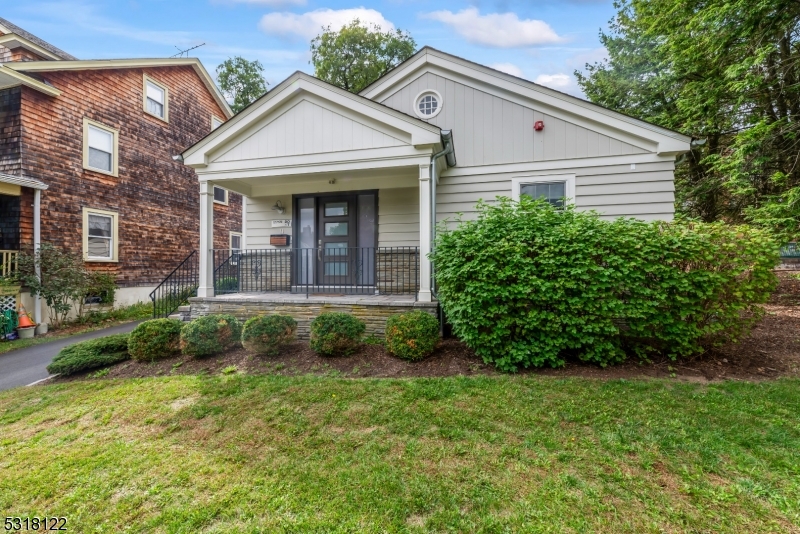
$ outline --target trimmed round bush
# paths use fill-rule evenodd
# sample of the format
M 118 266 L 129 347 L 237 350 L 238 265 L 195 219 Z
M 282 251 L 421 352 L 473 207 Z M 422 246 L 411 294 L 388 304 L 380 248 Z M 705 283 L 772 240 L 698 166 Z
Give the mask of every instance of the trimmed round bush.
M 714 345 L 739 339 L 764 315 L 763 305 L 777 284 L 773 269 L 778 259 L 778 245 L 766 231 L 746 226 L 680 221 L 601 220 L 597 213 L 576 211 L 571 205 L 561 209 L 523 196 L 518 203 L 505 198 L 493 204 L 478 204 L 478 220 L 462 221 L 456 229 L 440 233 L 432 259 L 436 266 L 437 295 L 455 335 L 488 363 L 493 363 L 502 371 L 513 371 L 521 367 L 562 366 L 569 355 L 603 366 L 623 361 L 630 355 L 646 359 L 657 353 L 673 359 L 696 354 Z
M 70 375 L 78 372 L 111 365 L 129 359 L 128 346 L 129 334 L 117 334 L 73 344 L 63 348 L 47 367 L 48 372 L 52 374 Z
M 249 351 L 266 355 L 276 355 L 282 347 L 294 340 L 297 327 L 296 321 L 291 316 L 277 315 L 269 315 L 250 318 L 246 321 L 242 330 L 242 345 Z
M 365 323 L 359 319 L 348 314 L 339 312 L 322 313 L 312 321 L 310 327 L 311 332 L 310 339 L 310 347 L 317 353 L 326 356 L 346 356 L 352 354 L 358 347 L 366 328 Z
M 241 324 L 234 316 L 226 314 L 220 315 L 211 315 L 200 317 L 183 326 L 180 333 L 180 349 L 185 354 L 195 356 L 205 356 L 215 354 L 231 348 L 241 341 Z
M 146 321 L 138 325 L 130 334 L 128 345 L 128 351 L 133 359 L 139 361 L 153 361 L 180 354 L 180 334 L 184 323 L 180 320 L 163 318 Z
M 388 352 L 398 357 L 412 361 L 421 360 L 432 353 L 439 341 L 439 322 L 430 314 L 420 311 L 400 314 L 389 317 L 386 324 L 385 339 L 385 345 Z

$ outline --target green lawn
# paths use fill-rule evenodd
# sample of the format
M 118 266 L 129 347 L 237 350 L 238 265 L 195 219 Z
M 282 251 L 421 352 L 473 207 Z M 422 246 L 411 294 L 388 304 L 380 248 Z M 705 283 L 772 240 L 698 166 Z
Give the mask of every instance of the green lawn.
M 800 381 L 700 385 L 663 381 L 600 381 L 517 376 L 394 380 L 351 380 L 329 377 L 231 376 L 185 376 L 123 381 L 100 380 L 13 390 L 0 394 L 0 508 L 9 516 L 68 516 L 69 532 L 121 531 L 142 532 L 632 532 L 798 532 L 800 522 Z

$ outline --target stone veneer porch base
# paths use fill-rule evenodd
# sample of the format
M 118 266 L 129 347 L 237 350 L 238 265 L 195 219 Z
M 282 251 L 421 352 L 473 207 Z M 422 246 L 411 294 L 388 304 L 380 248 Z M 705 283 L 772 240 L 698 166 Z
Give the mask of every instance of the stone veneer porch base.
M 420 310 L 437 317 L 438 302 L 416 302 L 413 296 L 397 295 L 355 295 L 327 296 L 313 295 L 308 297 L 282 293 L 260 293 L 256 294 L 235 294 L 212 297 L 197 297 L 189 299 L 191 318 L 214 314 L 230 314 L 243 321 L 255 316 L 273 314 L 289 315 L 298 322 L 297 339 L 309 339 L 310 322 L 323 312 L 344 312 L 362 319 L 366 324 L 366 336 L 384 337 L 386 321 L 389 316 L 416 310 Z

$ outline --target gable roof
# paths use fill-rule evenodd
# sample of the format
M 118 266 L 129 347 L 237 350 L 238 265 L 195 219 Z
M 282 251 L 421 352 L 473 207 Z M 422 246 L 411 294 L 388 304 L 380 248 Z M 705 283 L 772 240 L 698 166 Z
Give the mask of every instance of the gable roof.
M 37 47 L 50 54 L 52 59 L 61 60 L 77 60 L 77 58 L 17 26 L 4 18 L 0 18 L 0 30 L 5 34 L 13 34 L 19 38 L 20 45 L 26 48 L 32 48 L 34 52 L 41 54 L 41 50 L 37 51 Z
M 302 72 L 297 71 L 254 102 L 249 105 L 231 119 L 185 150 L 181 153 L 188 164 L 203 164 L 197 161 L 191 161 L 193 155 L 201 153 L 205 154 L 233 139 L 239 133 L 255 125 L 259 119 L 302 90 L 317 95 L 324 99 L 339 102 L 346 108 L 370 117 L 397 129 L 408 132 L 412 139 L 412 144 L 434 144 L 440 142 L 441 128 L 356 94 L 350 92 Z
M 5 89 L 15 87 L 22 85 L 36 90 L 50 96 L 59 96 L 62 92 L 50 85 L 9 68 L 7 64 L 0 64 L 0 89 Z
M 659 147 L 658 152 L 668 154 L 673 153 L 678 154 L 688 151 L 690 147 L 691 137 L 609 109 L 585 100 L 491 68 L 457 56 L 426 46 L 407 60 L 388 72 L 359 93 L 364 97 L 381 101 L 398 87 L 404 85 L 410 76 L 424 71 L 426 66 L 430 65 L 453 72 L 495 88 L 521 96 L 552 108 L 624 131 L 629 131 L 641 137 L 654 141 Z
M 48 61 L 29 61 L 5 63 L 4 67 L 20 72 L 48 72 L 78 70 L 91 70 L 114 69 L 167 67 L 184 66 L 191 66 L 200 78 L 204 85 L 228 118 L 232 117 L 233 113 L 224 97 L 199 59 L 195 58 L 155 58 L 151 59 L 131 59 Z

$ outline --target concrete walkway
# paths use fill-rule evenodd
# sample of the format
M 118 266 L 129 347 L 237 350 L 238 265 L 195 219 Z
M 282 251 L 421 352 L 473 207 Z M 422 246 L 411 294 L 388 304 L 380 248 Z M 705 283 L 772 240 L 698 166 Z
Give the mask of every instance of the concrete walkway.
M 0 355 L 0 391 L 30 384 L 48 377 L 46 367 L 64 347 L 78 342 L 114 334 L 131 332 L 141 321 L 136 321 L 69 337 L 13 351 Z

